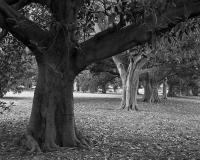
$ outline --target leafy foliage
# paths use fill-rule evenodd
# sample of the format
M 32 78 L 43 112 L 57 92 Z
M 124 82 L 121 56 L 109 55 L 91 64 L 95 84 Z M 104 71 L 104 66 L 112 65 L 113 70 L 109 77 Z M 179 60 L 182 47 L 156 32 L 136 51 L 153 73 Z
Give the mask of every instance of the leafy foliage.
M 80 85 L 81 90 L 84 92 L 88 91 L 93 92 L 97 92 L 99 88 L 103 90 L 101 91 L 105 93 L 107 88 L 109 84 L 116 88 L 116 86 L 120 86 L 118 84 L 119 82 L 116 76 L 111 74 L 108 72 L 96 72 L 95 74 L 94 69 L 92 73 L 88 70 L 85 70 L 87 71 L 84 71 L 80 74 L 77 76 L 76 81 L 78 81 Z
M 2 101 L 0 101 L 0 114 L 2 114 L 7 111 L 10 112 L 12 107 L 15 106 L 14 103 L 15 102 L 10 102 L 10 103 L 8 106 L 6 102 Z
M 31 81 L 35 78 L 37 70 L 35 62 L 32 56 L 27 54 L 24 46 L 9 34 L 0 44 L 0 73 L 1 71 L 0 78 L 0 94 L 1 98 L 7 91 L 11 90 L 15 92 L 21 92 L 24 88 L 19 86 L 23 85 L 26 82 L 30 80 Z

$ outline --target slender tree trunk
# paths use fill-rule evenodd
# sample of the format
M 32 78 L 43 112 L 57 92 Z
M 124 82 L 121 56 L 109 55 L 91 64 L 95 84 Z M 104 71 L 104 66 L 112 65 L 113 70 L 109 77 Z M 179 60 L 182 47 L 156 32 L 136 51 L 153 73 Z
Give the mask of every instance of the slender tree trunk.
M 149 103 L 151 103 L 151 97 L 153 90 L 152 92 L 152 87 L 150 81 L 149 73 L 148 72 L 144 81 L 144 96 L 143 101 Z
M 175 89 L 173 84 L 168 84 L 169 87 L 167 96 L 170 97 L 175 97 L 176 96 Z
M 136 110 L 136 111 L 138 110 L 137 103 L 137 93 L 139 82 L 139 70 L 135 68 L 137 67 L 132 64 L 134 63 L 130 63 L 129 68 L 127 80 L 126 85 L 126 104 L 125 102 L 127 110 Z
M 106 94 L 106 85 L 102 85 L 102 93 L 105 94 Z
M 144 83 L 144 97 L 143 101 L 149 103 L 156 103 L 160 102 L 160 97 L 159 99 L 158 92 L 159 84 L 151 77 L 150 76 L 148 72 L 146 78 L 146 79 Z
M 127 76 L 125 75 L 123 76 L 121 76 L 122 84 L 122 96 L 121 103 L 121 107 L 123 110 L 126 106 L 126 93 L 127 83 L 126 85 Z
M 192 90 L 193 96 L 198 96 L 198 86 L 194 86 L 193 88 L 192 86 Z
M 186 89 L 186 96 L 192 96 L 193 95 L 192 90 L 190 86 L 187 86 Z
M 1 89 L 0 87 L 0 98 L 3 98 L 4 95 L 2 90 Z
M 151 97 L 150 102 L 155 103 L 161 102 L 160 101 L 160 99 L 158 94 L 159 84 L 155 83 L 153 83 L 152 86 L 152 93 Z
M 79 80 L 75 81 L 78 82 L 76 84 L 77 92 L 81 91 L 80 90 L 80 84 Z
M 163 99 L 167 99 L 167 79 L 166 77 L 163 81 Z
M 120 59 L 120 57 L 118 56 L 114 56 L 112 57 L 114 62 L 116 65 L 119 72 L 122 83 L 122 97 L 121 104 L 121 108 L 124 109 L 126 105 L 126 85 L 127 77 L 127 73 L 126 69 L 124 65 Z

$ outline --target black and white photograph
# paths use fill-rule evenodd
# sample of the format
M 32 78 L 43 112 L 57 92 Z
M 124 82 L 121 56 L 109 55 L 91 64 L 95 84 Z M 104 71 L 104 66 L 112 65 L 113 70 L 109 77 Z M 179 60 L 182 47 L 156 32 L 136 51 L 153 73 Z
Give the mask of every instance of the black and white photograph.
M 200 0 L 0 0 L 0 160 L 200 160 Z

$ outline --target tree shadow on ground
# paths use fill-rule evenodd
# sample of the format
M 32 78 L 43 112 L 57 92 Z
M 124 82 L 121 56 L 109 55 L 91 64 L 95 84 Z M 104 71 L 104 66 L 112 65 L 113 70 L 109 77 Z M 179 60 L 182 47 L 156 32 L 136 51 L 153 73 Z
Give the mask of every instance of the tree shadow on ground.
M 4 98 L 0 98 L 0 100 L 32 100 L 34 98 L 32 97 L 2 97 Z

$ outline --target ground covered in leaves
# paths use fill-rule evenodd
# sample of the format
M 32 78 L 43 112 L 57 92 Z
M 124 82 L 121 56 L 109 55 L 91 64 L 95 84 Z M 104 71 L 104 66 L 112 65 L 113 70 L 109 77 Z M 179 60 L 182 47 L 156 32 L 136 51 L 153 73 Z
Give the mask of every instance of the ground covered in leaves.
M 174 159 L 179 160 L 183 159 L 188 160 L 200 159 L 200 98 L 175 98 L 164 101 L 158 104 L 150 104 L 139 102 L 139 112 L 129 112 L 125 110 L 119 110 L 120 100 L 120 95 L 94 95 L 90 94 L 89 96 L 81 95 L 76 96 L 75 101 L 75 112 L 77 127 L 83 134 L 91 140 L 92 144 L 90 150 L 74 148 L 66 150 L 36 154 L 29 154 L 24 147 L 22 147 L 17 144 L 17 140 L 25 131 L 31 109 L 32 97 L 9 97 L 2 100 L 9 102 L 14 101 L 16 106 L 13 107 L 10 112 L 0 115 L 0 160 L 68 160 L 85 160 L 135 160 L 139 159 L 144 160 L 155 159 L 160 160 L 165 159 L 172 160 Z

